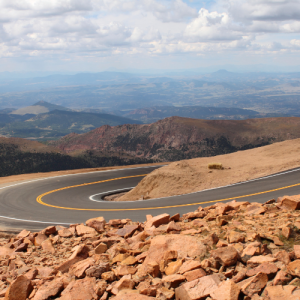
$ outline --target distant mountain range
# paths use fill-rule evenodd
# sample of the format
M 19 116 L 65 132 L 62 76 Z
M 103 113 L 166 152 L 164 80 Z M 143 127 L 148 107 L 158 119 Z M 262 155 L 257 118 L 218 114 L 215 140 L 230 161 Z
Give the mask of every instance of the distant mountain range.
M 0 112 L 0 135 L 8 137 L 15 137 L 41 139 L 56 139 L 72 132 L 81 133 L 87 132 L 103 125 L 110 125 L 112 126 L 126 124 L 141 124 L 142 122 L 119 116 L 101 113 L 77 112 L 67 108 L 42 101 L 40 101 L 31 106 L 11 111 L 7 113 Z
M 174 116 L 199 119 L 218 120 L 242 120 L 252 118 L 280 117 L 285 117 L 290 115 L 275 113 L 259 113 L 252 110 L 236 108 L 216 107 L 187 106 L 180 107 L 167 106 L 156 106 L 154 107 L 138 109 L 131 111 L 115 111 L 115 113 L 121 116 L 136 120 L 142 121 L 144 123 L 152 123 L 162 119 Z
M 261 113 L 273 113 L 300 116 L 300 104 L 299 100 L 300 90 L 300 72 L 280 73 L 249 72 L 243 73 L 229 72 L 225 70 L 220 70 L 216 72 L 204 74 L 190 71 L 164 74 L 135 74 L 120 72 L 83 73 L 72 75 L 52 75 L 40 77 L 18 79 L 3 75 L 0 79 L 0 109 L 27 106 L 31 104 L 33 99 L 46 101 L 54 104 L 72 108 L 77 110 L 84 109 L 93 109 L 111 111 L 115 110 L 122 111 L 127 111 L 156 106 L 190 106 L 239 108 L 252 110 Z

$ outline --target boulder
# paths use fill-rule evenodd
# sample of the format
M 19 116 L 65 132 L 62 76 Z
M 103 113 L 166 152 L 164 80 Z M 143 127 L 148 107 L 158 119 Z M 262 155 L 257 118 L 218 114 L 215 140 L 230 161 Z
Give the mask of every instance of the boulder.
M 172 274 L 174 275 L 170 275 L 163 277 L 162 281 L 167 288 L 174 288 L 178 287 L 179 284 L 185 281 L 185 277 L 182 275 L 176 274 Z
M 211 251 L 211 255 L 215 260 L 219 261 L 222 265 L 227 267 L 236 264 L 239 258 L 239 254 L 235 248 L 231 246 L 227 247 L 224 247 L 214 250 Z
M 5 300 L 26 300 L 30 294 L 33 288 L 31 282 L 31 280 L 26 277 L 27 276 L 22 275 L 18 277 L 17 278 L 16 280 L 12 282 L 10 286 L 6 292 L 5 296 Z
M 118 230 L 117 229 L 116 235 L 126 238 L 127 238 L 133 235 L 133 234 L 137 229 L 138 231 L 139 226 L 137 225 L 125 225 L 124 227 Z
M 43 241 L 41 244 L 43 250 L 47 252 L 49 252 L 53 254 L 56 252 L 56 251 L 52 244 L 51 240 L 47 239 L 48 240 Z
M 280 285 L 276 286 L 267 286 L 264 292 L 264 299 L 267 300 L 284 300 L 282 299 L 291 300 L 299 300 L 300 298 L 300 289 L 294 286 L 290 285 L 285 286 Z
M 98 299 L 98 296 L 95 291 L 96 287 L 96 278 L 87 277 L 86 278 L 77 280 L 75 281 L 71 281 L 66 288 L 61 294 L 61 297 L 56 299 L 61 300 L 73 300 L 78 299 L 91 300 Z
M 50 226 L 46 228 L 41 231 L 41 233 L 46 235 L 48 236 L 52 234 L 54 234 L 58 231 L 57 230 L 55 226 Z
M 249 269 L 246 274 L 249 277 L 251 277 L 261 272 L 268 275 L 268 277 L 272 278 L 272 276 L 276 274 L 278 270 L 278 267 L 273 263 L 263 263 L 258 266 L 252 269 Z
M 277 199 L 277 202 L 280 207 L 283 207 L 292 210 L 296 210 L 300 209 L 300 195 L 296 195 L 292 196 L 284 196 Z
M 195 300 L 204 299 L 212 294 L 218 287 L 221 281 L 218 275 L 209 275 L 193 281 L 182 284 L 181 286 L 175 289 L 175 294 L 176 300 Z
M 69 238 L 73 236 L 72 232 L 69 230 L 65 228 L 64 228 L 60 230 L 58 230 L 58 234 L 60 237 Z
M 266 274 L 262 273 L 258 273 L 258 274 L 245 280 L 238 283 L 237 284 L 241 289 L 242 292 L 249 297 L 251 297 L 255 294 L 260 292 L 266 285 L 268 281 L 268 277 Z
M 95 229 L 88 226 L 86 226 L 82 224 L 77 226 L 76 227 L 76 231 L 78 236 L 82 236 L 86 234 L 97 235 L 97 231 Z
M 93 218 L 86 221 L 86 225 L 90 227 L 95 229 L 98 232 L 103 232 L 105 228 L 104 227 L 106 223 L 105 219 L 102 217 L 96 217 L 98 218 Z
M 186 279 L 188 281 L 193 281 L 193 280 L 201 278 L 207 275 L 205 271 L 203 269 L 199 268 L 200 269 L 194 269 L 196 270 L 189 271 L 183 274 L 183 275 Z
M 132 293 L 132 294 L 119 295 L 118 297 L 118 295 L 112 299 L 116 300 L 155 300 L 156 298 L 143 295 L 139 294 Z
M 64 288 L 64 284 L 61 278 L 55 278 L 54 280 L 45 282 L 37 291 L 34 297 L 33 296 L 33 300 L 46 300 L 50 298 L 54 297 L 61 292 Z
M 41 246 L 42 242 L 48 239 L 48 238 L 45 234 L 39 233 L 34 237 L 34 245 L 37 246 Z
M 238 300 L 240 294 L 240 290 L 241 290 L 239 286 L 231 280 L 227 280 L 220 283 L 217 289 L 215 290 L 210 294 L 212 299 L 217 300 Z
M 70 258 L 58 266 L 55 270 L 63 273 L 68 272 L 70 267 L 76 263 L 83 260 L 87 258 L 89 254 L 88 254 L 90 250 L 85 244 L 78 246 L 78 247 L 70 257 Z
M 170 215 L 165 213 L 166 214 L 163 214 L 153 217 L 146 222 L 146 226 L 147 228 L 151 228 L 152 226 L 157 227 L 164 224 L 168 224 L 170 220 Z
M 193 260 L 189 260 L 185 262 L 184 262 L 180 268 L 178 272 L 179 274 L 183 274 L 189 271 L 200 268 L 201 266 L 201 262 L 199 261 Z
M 69 270 L 69 274 L 73 275 L 78 278 L 81 278 L 85 276 L 85 270 L 94 265 L 94 259 L 92 258 L 87 258 L 87 259 L 80 261 L 72 265 Z
M 200 239 L 196 237 L 179 235 L 161 235 L 154 237 L 151 241 L 151 245 L 149 249 L 148 254 L 144 262 L 144 266 L 150 262 L 155 262 L 159 264 L 162 259 L 163 261 L 164 255 L 167 251 L 172 250 L 177 251 L 178 259 L 182 259 L 187 257 L 191 257 L 191 258 L 199 256 L 204 256 L 207 250 L 206 246 L 202 243 Z
M 296 260 L 292 262 L 287 265 L 287 269 L 288 273 L 292 275 L 293 276 L 295 276 L 300 277 L 300 260 L 298 260 L 300 259 Z
M 250 258 L 247 262 L 247 266 L 252 268 L 258 266 L 259 264 L 266 263 L 272 263 L 276 261 L 278 259 L 269 256 L 265 256 L 262 255 L 258 256 L 254 256 Z

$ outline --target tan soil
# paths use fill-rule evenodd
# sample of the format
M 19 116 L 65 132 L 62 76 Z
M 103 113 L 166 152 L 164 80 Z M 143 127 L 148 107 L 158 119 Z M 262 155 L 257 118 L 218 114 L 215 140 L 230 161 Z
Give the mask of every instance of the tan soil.
M 217 187 L 257 178 L 293 168 L 300 167 L 300 139 L 296 139 L 277 143 L 263 147 L 229 154 L 212 157 L 199 158 L 174 162 L 169 165 L 153 171 L 140 182 L 137 187 L 132 190 L 125 195 L 117 199 L 117 201 L 129 201 L 164 197 L 189 193 L 211 188 Z M 208 170 L 208 163 L 223 163 L 224 170 Z

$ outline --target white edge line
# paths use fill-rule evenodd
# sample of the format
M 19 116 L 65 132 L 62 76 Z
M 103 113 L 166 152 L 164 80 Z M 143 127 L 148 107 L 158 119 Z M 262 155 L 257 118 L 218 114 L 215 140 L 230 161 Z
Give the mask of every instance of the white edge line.
M 182 195 L 177 195 L 169 197 L 164 197 L 146 200 L 140 200 L 143 201 L 149 201 L 162 199 L 167 198 L 184 196 L 203 192 L 222 188 L 238 185 L 243 184 L 248 182 L 257 181 L 263 179 L 274 177 L 282 175 L 289 173 L 295 172 L 300 170 L 300 168 L 296 169 L 279 173 L 258 178 L 233 184 L 228 185 L 214 188 L 204 190 L 190 193 Z M 38 181 L 43 180 L 54 178 L 69 176 L 78 175 L 88 174 L 90 173 L 107 172 L 125 170 L 131 169 L 150 168 L 156 167 L 157 166 L 152 166 L 150 167 L 143 167 L 131 168 L 119 169 L 100 171 L 73 174 L 56 176 L 44 178 L 39 179 L 12 185 L 0 188 L 0 190 L 3 189 L 15 186 Z M 31 220 L 13 218 L 4 216 L 0 216 L 0 218 L 2 218 L 14 220 L 19 221 L 36 223 L 49 224 L 60 224 L 69 225 L 73 223 L 48 222 Z M 137 202 L 135 201 L 125 201 L 128 202 Z M 106 192 L 104 193 L 108 193 L 110 192 Z
M 186 196 L 194 194 L 201 193 L 208 191 L 220 189 L 233 186 L 244 184 L 249 182 L 258 181 L 264 179 L 270 178 L 286 174 L 298 171 L 300 171 L 300 168 L 283 172 L 265 176 L 254 179 L 249 180 L 231 184 L 223 186 L 212 188 L 207 189 L 199 191 L 189 193 L 180 195 L 177 195 L 165 197 L 156 198 L 145 200 L 126 201 L 122 201 L 122 203 L 130 203 L 140 201 L 151 201 L 169 198 L 172 198 Z M 100 200 L 90 199 L 94 196 L 104 194 L 109 194 L 113 192 L 118 191 L 129 189 L 133 189 L 129 187 L 127 188 L 110 191 L 105 192 L 97 194 L 95 194 L 89 197 L 89 200 L 97 202 L 106 202 L 118 204 L 120 203 L 116 201 L 115 202 L 111 201 Z M 194 204 L 197 205 L 199 204 Z
M 72 174 L 68 174 L 64 175 L 54 176 L 43 178 L 33 180 L 24 182 L 20 182 L 16 184 L 11 185 L 0 188 L 0 190 L 24 184 L 40 181 L 49 179 L 53 179 L 68 176 L 83 175 L 88 174 L 104 172 L 109 172 L 127 170 L 137 169 L 148 168 L 162 167 L 167 165 L 159 165 L 157 166 L 150 166 L 142 167 L 130 168 L 118 169 L 97 171 L 80 173 Z M 35 223 L 50 224 L 58 224 L 69 225 L 73 223 L 54 222 L 50 222 L 31 220 L 21 219 L 10 217 L 4 216 L 0 216 L 0 218 L 8 219 L 18 221 Z

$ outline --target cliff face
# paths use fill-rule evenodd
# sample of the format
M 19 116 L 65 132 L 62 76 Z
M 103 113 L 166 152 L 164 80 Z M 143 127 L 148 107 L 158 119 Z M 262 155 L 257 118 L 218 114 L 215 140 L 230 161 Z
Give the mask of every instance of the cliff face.
M 126 125 L 111 127 L 106 125 L 84 134 L 70 134 L 57 141 L 50 143 L 55 146 L 64 151 L 70 153 L 80 150 L 100 151 L 106 153 L 118 153 L 122 155 L 155 159 L 159 161 L 177 160 L 196 157 L 217 155 L 261 146 L 276 142 L 300 137 L 300 118 L 279 118 L 251 119 L 239 121 L 233 120 L 199 120 L 176 117 L 172 117 L 147 125 Z

